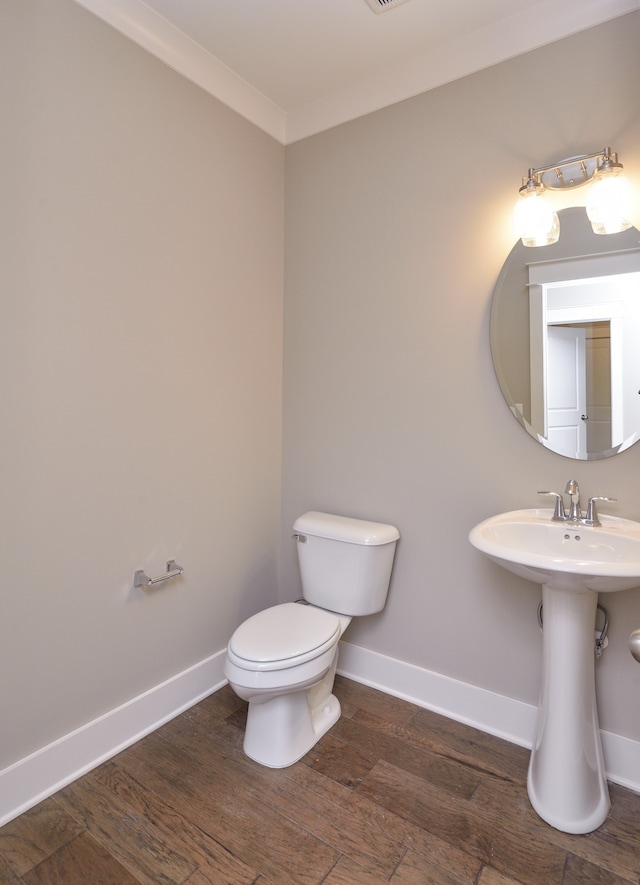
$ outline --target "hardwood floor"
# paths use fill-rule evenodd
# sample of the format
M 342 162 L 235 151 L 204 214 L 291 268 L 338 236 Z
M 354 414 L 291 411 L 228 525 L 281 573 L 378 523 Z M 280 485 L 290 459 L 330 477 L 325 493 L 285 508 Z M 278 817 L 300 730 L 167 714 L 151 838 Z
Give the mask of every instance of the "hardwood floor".
M 612 811 L 602 828 L 586 836 L 569 836 L 546 826 L 530 808 L 525 790 L 528 751 L 338 676 L 335 690 L 342 703 L 343 717 L 302 761 L 282 771 L 266 769 L 248 760 L 241 751 L 246 706 L 226 687 L 0 830 L 0 882 L 9 885 L 208 885 L 381 885 L 624 885 L 640 883 L 640 796 L 612 785 Z

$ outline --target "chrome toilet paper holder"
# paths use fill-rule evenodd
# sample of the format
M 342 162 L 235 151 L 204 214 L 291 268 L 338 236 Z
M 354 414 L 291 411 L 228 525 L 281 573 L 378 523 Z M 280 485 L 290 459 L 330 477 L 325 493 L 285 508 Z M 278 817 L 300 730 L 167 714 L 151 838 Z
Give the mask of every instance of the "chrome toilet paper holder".
M 173 559 L 167 561 L 166 566 L 166 572 L 156 577 L 151 578 L 145 573 L 143 569 L 139 569 L 134 572 L 133 581 L 133 588 L 141 587 L 145 588 L 151 586 L 156 585 L 183 574 L 184 568 Z

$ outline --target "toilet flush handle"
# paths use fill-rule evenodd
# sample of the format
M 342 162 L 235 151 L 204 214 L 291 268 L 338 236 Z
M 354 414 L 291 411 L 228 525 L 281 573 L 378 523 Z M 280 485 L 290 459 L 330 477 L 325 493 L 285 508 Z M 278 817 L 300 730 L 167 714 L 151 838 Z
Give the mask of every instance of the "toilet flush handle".
M 305 535 L 298 533 L 293 533 L 292 538 L 300 543 L 307 543 L 307 538 Z

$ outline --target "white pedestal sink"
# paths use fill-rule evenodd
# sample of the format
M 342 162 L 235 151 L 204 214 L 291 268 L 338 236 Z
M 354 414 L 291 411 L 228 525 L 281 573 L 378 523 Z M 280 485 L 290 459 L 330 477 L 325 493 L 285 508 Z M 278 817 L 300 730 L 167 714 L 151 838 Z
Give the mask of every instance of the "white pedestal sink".
M 640 585 L 640 523 L 608 515 L 601 517 L 602 526 L 596 527 L 551 521 L 552 510 L 532 509 L 504 513 L 486 520 L 472 529 L 468 539 L 480 551 L 509 571 L 542 585 L 544 618 L 542 682 L 537 721 L 528 774 L 529 798 L 536 812 L 553 827 L 568 833 L 587 833 L 599 827 L 607 816 L 610 805 L 598 721 L 595 687 L 594 638 L 598 593 L 629 589 Z

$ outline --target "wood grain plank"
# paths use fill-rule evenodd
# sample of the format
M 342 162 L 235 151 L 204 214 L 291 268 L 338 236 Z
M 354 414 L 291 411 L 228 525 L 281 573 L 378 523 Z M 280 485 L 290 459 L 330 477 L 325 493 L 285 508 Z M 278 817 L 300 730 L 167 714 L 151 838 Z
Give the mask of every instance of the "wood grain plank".
M 489 866 L 484 866 L 478 879 L 477 885 L 522 885 L 520 883 L 510 877 L 506 876 Z
M 469 726 L 428 710 L 419 710 L 412 718 L 406 737 L 407 741 L 414 745 L 415 736 L 422 736 L 434 752 L 460 762 L 482 773 L 490 773 L 498 777 L 521 782 L 526 781 L 530 755 L 530 751 L 523 747 L 513 744 Z
M 258 871 L 248 866 L 230 853 L 227 849 L 175 811 L 170 804 L 148 790 L 114 761 L 97 768 L 93 775 L 115 796 L 137 815 L 143 818 L 162 833 L 167 845 L 176 852 L 180 851 L 198 866 L 197 872 L 217 882 L 223 882 L 227 885 L 251 885 L 258 877 Z
M 338 675 L 335 680 L 334 692 L 341 704 L 342 714 L 345 718 L 351 718 L 359 711 L 365 711 L 384 719 L 389 722 L 400 725 L 408 724 L 415 713 L 420 710 L 418 706 L 406 701 L 360 683 L 355 682 Z
M 57 793 L 56 801 L 87 830 L 90 835 L 108 851 L 144 885 L 180 885 L 198 866 L 182 852 L 172 847 L 167 837 L 167 828 L 164 823 L 156 826 L 120 800 L 93 776 L 89 774 Z
M 354 745 L 341 740 L 331 732 L 324 736 L 308 754 L 304 757 L 303 762 L 315 770 L 325 774 L 333 780 L 350 788 L 357 786 L 371 770 L 379 758 Z
M 575 855 L 570 854 L 567 859 L 563 885 L 632 885 L 637 885 L 639 878 L 629 879 L 623 878 L 601 867 Z
M 156 733 L 166 737 L 177 737 L 192 730 L 213 732 L 235 714 L 239 714 L 242 720 L 246 715 L 247 704 L 237 696 L 229 686 L 225 686 L 187 710 L 179 716 L 174 718 L 160 727 Z
M 199 869 L 182 885 L 229 885 L 228 880 L 224 878 L 221 874 L 210 870 Z M 252 881 L 252 885 L 277 885 L 277 883 L 273 883 L 269 881 L 261 875 L 257 875 Z
M 334 848 L 338 852 L 351 858 L 373 878 L 387 878 L 394 870 L 404 851 L 404 844 L 379 828 L 370 825 L 369 821 L 330 801 L 325 798 L 286 779 L 282 779 L 269 792 L 268 803 L 274 808 L 287 815 L 300 826 Z
M 3 885 L 22 885 L 23 880 L 13 870 L 6 859 L 0 855 L 0 882 Z
M 357 747 L 371 757 L 391 762 L 396 766 L 421 777 L 449 792 L 467 798 L 472 796 L 480 781 L 478 772 L 431 750 L 429 746 L 421 746 L 418 751 L 404 740 L 406 730 L 392 724 L 385 728 L 380 726 L 380 719 L 375 720 L 379 727 L 372 728 L 364 724 L 358 719 L 340 719 L 333 730 L 333 735 L 352 745 Z
M 316 885 L 334 864 L 338 852 L 266 804 L 258 789 L 239 776 L 233 748 L 227 747 L 219 748 L 218 758 L 206 763 L 181 748 L 153 734 L 145 738 L 145 747 L 135 745 L 122 753 L 116 760 L 141 783 L 161 797 L 169 799 L 175 811 L 200 828 L 246 864 L 281 885 L 286 883 Z
M 223 742 L 242 750 L 247 714 L 247 703 L 237 698 L 238 704 L 225 703 L 216 707 L 209 698 L 192 708 L 185 714 L 170 721 L 157 730 L 157 735 L 180 745 L 183 736 L 194 736 L 201 735 L 203 740 L 210 744 Z M 222 718 L 220 714 L 226 706 L 232 708 L 230 712 Z
M 554 885 L 561 882 L 566 853 L 551 843 L 542 853 L 539 842 L 522 825 L 502 816 L 481 812 L 469 802 L 437 788 L 423 779 L 381 760 L 356 791 L 444 840 L 448 841 L 502 872 L 528 885 Z
M 373 876 L 368 869 L 364 869 L 355 861 L 351 858 L 342 856 L 323 881 L 321 885 L 384 885 L 389 882 L 389 878 L 380 878 Z
M 81 834 L 45 860 L 23 877 L 24 885 L 99 885 L 139 885 L 139 880 L 126 869 L 104 848 L 85 833 Z
M 481 863 L 477 858 L 462 850 L 458 846 L 435 835 L 402 816 L 396 815 L 385 806 L 374 802 L 357 791 L 353 791 L 309 767 L 297 765 L 287 770 L 287 776 L 294 782 L 305 786 L 317 796 L 322 796 L 335 805 L 341 806 L 350 815 L 366 820 L 371 827 L 421 854 L 432 863 L 446 870 L 453 871 L 464 882 L 473 885 L 481 867 Z
M 448 871 L 432 863 L 426 858 L 416 852 L 408 850 L 394 874 L 389 881 L 393 885 L 434 885 L 469 885 L 458 877 L 454 872 Z
M 541 845 L 557 846 L 562 850 L 580 857 L 603 870 L 621 878 L 636 883 L 640 880 L 640 832 L 638 828 L 638 814 L 640 807 L 633 809 L 634 813 L 630 814 L 621 810 L 609 816 L 600 829 L 589 834 L 574 835 L 561 832 L 548 825 L 537 816 L 531 807 L 525 791 L 514 784 L 499 780 L 493 782 L 483 781 L 473 798 L 473 803 L 484 816 L 496 818 L 502 816 L 525 828 L 538 839 Z M 640 797 L 636 797 L 639 807 Z
M 69 842 L 82 832 L 82 826 L 56 804 L 54 799 L 47 799 L 0 828 L 0 855 L 5 858 L 7 864 L 18 876 L 22 875 Z
M 198 708 L 209 713 L 209 715 L 218 717 L 221 721 L 237 710 L 247 706 L 245 701 L 238 697 L 229 685 L 225 685 L 217 691 L 204 699 L 192 709 Z
M 240 750 L 227 746 L 222 749 L 212 745 L 210 737 L 192 733 L 182 736 L 182 749 L 203 761 L 209 771 L 216 770 L 221 777 L 233 770 L 235 789 L 243 787 L 254 797 L 254 801 L 259 798 L 284 817 L 325 844 L 335 849 L 336 854 L 345 854 L 354 859 L 373 876 L 388 877 L 396 866 L 404 850 L 402 844 L 388 836 L 385 832 L 373 829 L 367 821 L 288 778 L 287 770 L 269 769 L 250 760 Z
M 624 878 L 629 878 L 635 883 L 640 881 L 640 796 L 619 786 L 609 785 L 611 808 L 609 815 L 603 825 L 596 831 L 589 835 L 588 847 L 594 852 L 571 849 L 572 853 L 583 855 L 587 859 L 610 870 Z

